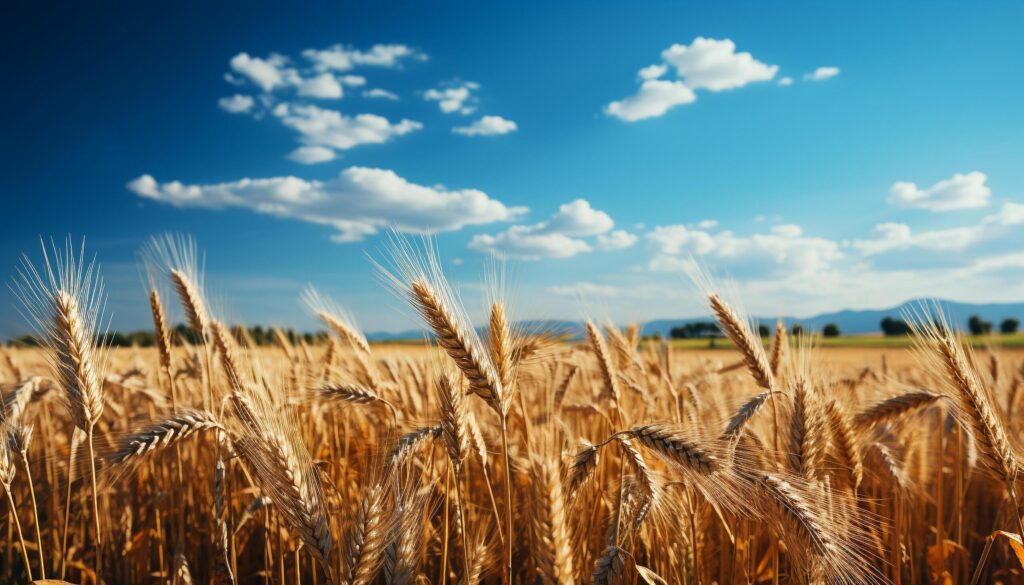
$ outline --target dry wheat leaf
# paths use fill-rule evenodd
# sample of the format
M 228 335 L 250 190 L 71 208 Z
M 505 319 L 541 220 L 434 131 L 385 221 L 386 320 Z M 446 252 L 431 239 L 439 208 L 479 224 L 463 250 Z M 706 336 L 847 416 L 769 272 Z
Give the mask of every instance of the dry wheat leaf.
M 636 569 L 642 581 L 648 585 L 668 585 L 666 581 L 652 570 L 636 564 Z
M 995 532 L 995 536 L 1003 536 L 1007 538 L 1020 564 L 1024 569 L 1024 542 L 1022 542 L 1021 537 L 1015 534 L 999 530 Z

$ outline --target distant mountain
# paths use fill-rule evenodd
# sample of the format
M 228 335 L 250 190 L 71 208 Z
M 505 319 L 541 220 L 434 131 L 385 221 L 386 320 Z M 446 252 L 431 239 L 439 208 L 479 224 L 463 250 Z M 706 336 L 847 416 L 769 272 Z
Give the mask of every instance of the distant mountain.
M 555 320 L 526 320 L 515 323 L 517 328 L 530 334 L 542 333 L 560 336 L 564 335 L 574 339 L 578 339 L 585 335 L 585 327 L 583 322 Z M 372 332 L 366 333 L 367 340 L 376 341 L 421 340 L 427 335 L 424 329 L 414 329 L 397 332 Z M 478 327 L 478 332 L 482 334 L 485 330 Z
M 919 299 L 914 299 L 888 309 L 848 310 L 821 314 L 803 318 L 781 317 L 787 327 L 799 322 L 808 331 L 820 331 L 823 326 L 830 323 L 835 323 L 843 334 L 868 334 L 881 332 L 880 321 L 886 317 L 899 318 L 906 313 L 920 312 L 922 305 L 930 304 L 934 301 Z M 938 300 L 952 324 L 966 330 L 968 318 L 976 314 L 984 320 L 993 322 L 995 328 L 1004 318 L 1013 317 L 1024 320 L 1024 303 L 984 304 L 963 303 L 945 300 Z M 688 323 L 711 320 L 710 315 L 704 317 L 674 320 L 670 319 L 650 321 L 642 325 L 645 336 L 657 333 L 667 338 L 671 328 Z M 776 322 L 776 317 L 757 317 L 758 322 L 770 325 Z
M 922 299 L 914 299 L 888 309 L 849 310 L 827 313 L 802 318 L 781 317 L 787 327 L 799 322 L 806 330 L 819 332 L 825 324 L 836 323 L 843 334 L 870 334 L 880 332 L 880 321 L 886 317 L 899 318 L 906 313 L 919 312 L 923 304 L 933 302 Z M 976 315 L 993 323 L 996 329 L 1002 320 L 1008 317 L 1015 317 L 1024 322 L 1024 303 L 1003 303 L 977 304 L 940 300 L 939 302 L 953 324 L 966 329 L 969 316 Z M 516 324 L 528 332 L 542 332 L 569 336 L 573 339 L 582 339 L 585 335 L 584 322 L 551 320 L 528 320 Z M 645 335 L 659 334 L 668 338 L 671 328 L 689 323 L 709 321 L 713 318 L 709 315 L 700 317 L 654 320 L 642 324 L 642 330 Z M 375 341 L 416 340 L 424 339 L 424 330 L 408 330 L 399 332 L 375 332 L 366 334 L 369 339 Z M 772 326 L 777 317 L 757 317 L 758 322 Z

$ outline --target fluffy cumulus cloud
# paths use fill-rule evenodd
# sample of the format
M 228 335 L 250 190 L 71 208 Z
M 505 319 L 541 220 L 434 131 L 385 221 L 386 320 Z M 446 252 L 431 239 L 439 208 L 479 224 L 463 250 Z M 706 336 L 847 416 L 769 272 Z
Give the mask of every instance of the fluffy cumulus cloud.
M 331 99 L 341 98 L 344 92 L 341 81 L 329 73 L 323 73 L 307 79 L 302 79 L 297 85 L 297 92 L 299 96 L 307 97 Z
M 720 91 L 739 88 L 754 82 L 771 80 L 777 74 L 778 66 L 766 64 L 757 60 L 748 52 L 736 52 L 736 44 L 730 39 L 719 40 L 698 37 L 689 45 L 674 44 L 661 53 L 664 62 L 674 67 L 679 78 L 693 89 L 706 89 L 712 91 Z
M 268 94 L 288 89 L 294 90 L 298 96 L 322 99 L 338 99 L 344 96 L 343 84 L 354 85 L 365 83 L 365 79 L 357 76 L 336 77 L 333 73 L 326 71 L 319 72 L 308 67 L 301 67 L 293 63 L 288 57 L 275 53 L 263 58 L 251 56 L 245 52 L 233 56 L 229 63 L 232 72 L 227 75 L 227 80 L 239 86 L 249 82 Z
M 403 44 L 378 44 L 373 46 L 367 51 L 362 51 L 338 44 L 323 50 L 309 49 L 302 52 L 303 56 L 312 63 L 316 69 L 324 71 L 348 71 L 357 67 L 366 66 L 372 67 L 395 68 L 401 66 L 404 61 L 411 60 L 427 61 L 427 55 L 416 49 Z
M 241 52 L 231 58 L 229 64 L 233 72 L 240 75 L 266 92 L 270 92 L 279 87 L 296 84 L 299 80 L 298 73 L 295 69 L 288 67 L 288 60 L 285 56 L 273 53 L 267 58 L 252 57 L 247 52 Z
M 654 271 L 676 271 L 688 266 L 694 257 L 715 265 L 721 265 L 740 275 L 761 275 L 775 273 L 797 273 L 806 274 L 826 269 L 844 257 L 837 242 L 821 238 L 806 236 L 800 227 L 791 224 L 773 226 L 768 233 L 739 236 L 730 231 L 713 232 L 683 225 L 659 226 L 645 235 L 653 255 L 647 267 Z
M 437 102 L 441 111 L 447 114 L 456 113 L 467 115 L 475 112 L 478 99 L 473 93 L 479 89 L 479 84 L 469 81 L 464 82 L 449 82 L 438 88 L 430 89 L 424 92 L 423 96 L 426 101 Z
M 614 222 L 607 213 L 593 208 L 587 200 L 577 199 L 569 203 L 561 205 L 558 211 L 546 222 L 538 227 L 539 231 L 547 233 L 560 233 L 568 236 L 581 237 L 591 236 L 605 233 L 614 227 Z
M 538 260 L 548 258 L 568 258 L 597 249 L 606 250 L 620 250 L 632 246 L 637 240 L 636 236 L 621 230 L 611 231 L 615 224 L 607 213 L 593 208 L 587 200 L 577 199 L 569 203 L 561 205 L 558 211 L 547 220 L 533 225 L 516 225 L 503 232 L 494 235 L 484 234 L 474 236 L 470 243 L 471 248 L 505 257 L 526 260 Z M 583 238 L 595 237 L 591 242 Z
M 500 116 L 488 115 L 481 118 L 467 126 L 453 127 L 452 133 L 468 136 L 488 136 L 508 134 L 517 130 L 518 126 L 514 121 L 506 119 Z
M 811 81 L 822 81 L 839 75 L 840 71 L 839 67 L 829 66 L 823 66 L 815 69 L 815 70 L 804 75 L 804 80 Z
M 694 102 L 697 98 L 695 90 L 704 90 L 715 92 L 740 88 L 752 83 L 774 79 L 779 66 L 764 63 L 756 59 L 748 52 L 737 52 L 735 43 L 729 39 L 712 39 L 697 37 L 690 45 L 674 44 L 661 53 L 662 63 L 644 67 L 637 74 L 642 83 L 636 94 L 610 103 L 605 108 L 605 113 L 628 122 L 661 116 L 674 107 Z M 675 72 L 676 80 L 660 79 L 671 69 Z
M 593 250 L 586 241 L 569 237 L 563 234 L 538 231 L 532 226 L 516 225 L 503 232 L 494 235 L 482 234 L 474 236 L 469 245 L 473 249 L 494 253 L 503 257 L 525 260 L 538 260 L 548 258 L 567 258 Z
M 422 128 L 422 123 L 405 119 L 395 122 L 374 114 L 351 114 L 314 105 L 311 100 L 337 100 L 344 97 L 346 87 L 359 88 L 367 84 L 366 77 L 348 72 L 357 67 L 399 68 L 407 60 L 426 60 L 424 53 L 405 45 L 376 45 L 365 51 L 337 44 L 326 49 L 307 49 L 297 61 L 275 52 L 263 58 L 240 52 L 229 60 L 230 71 L 224 77 L 235 86 L 252 86 L 263 93 L 257 96 L 238 94 L 220 99 L 218 104 L 221 109 L 236 114 L 247 114 L 255 118 L 270 116 L 297 133 L 301 146 L 288 155 L 289 159 L 304 164 L 322 163 L 338 158 L 338 152 L 364 144 L 378 144 Z M 397 95 L 382 89 L 363 90 L 363 97 L 396 100 Z
M 626 98 L 609 103 L 605 108 L 605 113 L 628 122 L 632 122 L 664 115 L 668 110 L 676 106 L 691 103 L 697 99 L 693 91 L 681 82 L 656 79 L 651 79 L 643 82 L 637 93 Z
M 337 156 L 334 150 L 321 146 L 306 146 L 297 148 L 287 156 L 292 160 L 304 164 L 314 164 L 334 160 Z
M 962 251 L 982 241 L 999 238 L 1007 233 L 1009 228 L 1024 224 L 1024 204 L 1007 202 L 996 212 L 983 218 L 979 223 L 972 225 L 914 232 L 909 225 L 903 223 L 889 222 L 878 224 L 868 238 L 854 240 L 851 245 L 866 256 L 872 256 L 896 251 L 919 250 L 942 252 Z
M 393 101 L 399 100 L 399 96 L 391 91 L 379 88 L 373 88 L 362 92 L 363 97 L 374 99 L 381 99 Z
M 232 96 L 220 98 L 218 101 L 218 105 L 221 109 L 230 113 L 246 113 L 252 110 L 255 104 L 254 98 L 247 95 L 236 94 Z
M 639 237 L 624 230 L 615 230 L 607 234 L 602 234 L 597 237 L 597 248 L 610 251 L 626 249 L 633 246 L 638 240 Z
M 643 68 L 638 71 L 637 77 L 641 80 L 647 81 L 648 80 L 657 79 L 663 76 L 668 71 L 668 66 L 664 64 L 655 64 Z
M 853 246 L 864 254 L 869 256 L 894 251 L 900 251 L 914 248 L 937 251 L 960 251 L 980 240 L 983 232 L 973 227 L 961 227 L 926 231 L 919 233 L 914 233 L 909 225 L 895 222 L 877 224 L 869 238 L 854 240 Z
M 353 116 L 347 116 L 336 110 L 325 109 L 314 105 L 293 105 L 282 103 L 275 107 L 273 114 L 287 127 L 298 133 L 300 141 L 307 147 L 318 147 L 322 149 L 347 150 L 363 144 L 377 144 L 386 142 L 394 137 L 404 135 L 422 128 L 422 123 L 406 119 L 393 123 L 384 117 L 373 114 L 360 114 Z M 295 158 L 297 152 L 293 152 L 291 156 Z M 308 162 L 322 162 L 314 159 Z
M 894 183 L 890 188 L 889 203 L 903 207 L 915 207 L 937 212 L 983 207 L 987 205 L 991 192 L 990 188 L 986 185 L 987 177 L 983 172 L 974 171 L 965 174 L 957 173 L 950 178 L 940 181 L 925 189 L 919 188 L 915 183 L 902 181 Z
M 403 232 L 432 233 L 458 230 L 465 226 L 515 220 L 526 212 L 526 208 L 508 206 L 476 189 L 450 190 L 440 186 L 429 187 L 410 182 L 391 170 L 350 166 L 333 179 L 325 181 L 307 180 L 291 176 L 256 179 L 247 178 L 225 183 L 189 185 L 176 181 L 160 183 L 150 175 L 143 175 L 128 183 L 127 188 L 140 197 L 179 207 L 215 209 L 242 208 L 257 213 L 329 226 L 338 232 L 331 238 L 338 242 L 355 242 L 390 225 Z

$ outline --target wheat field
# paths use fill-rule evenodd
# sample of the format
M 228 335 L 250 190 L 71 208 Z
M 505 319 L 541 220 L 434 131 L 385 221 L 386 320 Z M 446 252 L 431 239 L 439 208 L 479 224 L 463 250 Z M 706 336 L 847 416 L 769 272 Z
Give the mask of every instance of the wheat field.
M 152 239 L 144 253 L 156 348 L 104 348 L 104 297 L 97 269 L 74 244 L 48 246 L 46 258 L 28 256 L 13 285 L 44 347 L 2 350 L 0 369 L 4 401 L 0 477 L 5 495 L 1 580 L 58 579 L 76 583 L 602 583 L 1022 583 L 1018 391 L 1024 376 L 1024 361 L 1013 353 L 973 352 L 940 317 L 925 315 L 917 320 L 915 350 L 817 350 L 811 338 L 790 338 L 781 326 L 765 345 L 735 304 L 705 285 L 707 305 L 736 349 L 692 352 L 642 340 L 639 328 L 588 321 L 583 341 L 519 328 L 497 284 L 486 315 L 468 315 L 442 274 L 433 248 L 399 241 L 376 267 L 385 286 L 400 296 L 431 335 L 431 345 L 371 345 L 341 306 L 310 288 L 303 300 L 330 333 L 328 343 L 311 345 L 276 332 L 277 347 L 260 347 L 210 309 L 197 246 L 185 237 Z M 186 322 L 197 343 L 171 336 L 172 313 Z

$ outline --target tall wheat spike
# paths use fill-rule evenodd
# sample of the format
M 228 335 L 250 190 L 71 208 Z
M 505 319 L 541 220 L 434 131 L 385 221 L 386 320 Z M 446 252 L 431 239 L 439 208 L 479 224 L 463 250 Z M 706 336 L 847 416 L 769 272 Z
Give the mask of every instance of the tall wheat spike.
M 15 287 L 26 317 L 36 328 L 49 350 L 49 356 L 55 379 L 64 390 L 69 414 L 76 427 L 85 432 L 89 449 L 94 521 L 96 536 L 95 572 L 101 574 L 103 536 L 99 509 L 94 442 L 94 428 L 102 415 L 104 407 L 103 376 L 105 356 L 103 341 L 97 346 L 102 320 L 102 308 L 105 302 L 102 283 L 95 273 L 95 263 L 85 263 L 84 243 L 76 252 L 69 236 L 62 249 L 51 243 L 53 258 L 52 262 L 46 246 L 42 245 L 44 272 L 38 271 L 28 257 L 24 256 Z

